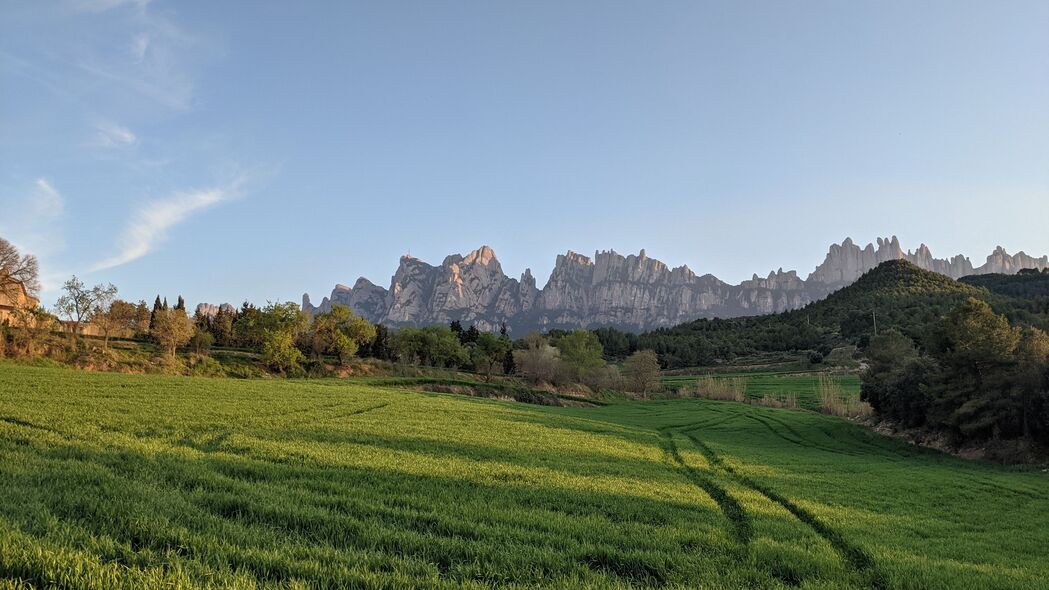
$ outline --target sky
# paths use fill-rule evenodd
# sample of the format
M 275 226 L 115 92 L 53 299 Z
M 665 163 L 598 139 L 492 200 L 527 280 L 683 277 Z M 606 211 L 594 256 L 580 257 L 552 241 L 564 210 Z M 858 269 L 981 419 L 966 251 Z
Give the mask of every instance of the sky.
M 1049 1 L 900 1 L 472 2 L 317 2 L 125 0 L 0 0 L 0 235 L 41 259 L 44 304 L 54 301 L 64 280 L 75 273 L 89 284 L 113 282 L 127 300 L 184 295 L 189 302 L 296 301 L 308 290 L 315 300 L 362 275 L 385 286 L 404 253 L 438 264 L 447 256 L 490 244 L 510 277 L 530 268 L 542 287 L 559 253 L 612 249 L 649 256 L 733 282 L 782 267 L 806 276 L 834 243 L 848 236 L 862 244 L 895 234 L 907 249 L 925 242 L 939 258 L 963 252 L 979 265 L 996 245 L 1039 255 L 1049 251 Z

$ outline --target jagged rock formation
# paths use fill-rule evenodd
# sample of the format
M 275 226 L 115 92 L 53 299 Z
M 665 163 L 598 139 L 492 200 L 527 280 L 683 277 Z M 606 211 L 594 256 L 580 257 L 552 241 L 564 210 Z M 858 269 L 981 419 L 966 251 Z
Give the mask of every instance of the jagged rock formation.
M 849 239 L 831 246 L 825 260 L 803 281 L 795 271 L 777 270 L 732 286 L 711 275 L 698 275 L 686 266 L 671 268 L 641 252 L 627 257 L 610 250 L 595 253 L 594 259 L 571 251 L 558 256 L 548 282 L 540 291 L 529 269 L 518 280 L 505 276 L 492 248 L 485 246 L 466 255 L 450 255 L 437 267 L 412 257 L 403 256 L 387 290 L 361 277 L 352 288 L 340 284 L 316 307 L 304 294 L 302 308 L 310 313 L 328 312 L 334 304 L 344 305 L 370 321 L 394 326 L 444 324 L 457 320 L 493 331 L 505 322 L 515 333 L 536 329 L 612 326 L 637 331 L 673 325 L 703 317 L 731 317 L 772 313 L 803 307 L 858 279 L 864 273 L 887 260 L 905 259 L 923 268 L 955 278 L 974 274 L 997 273 L 1012 274 L 1023 268 L 1048 268 L 1049 257 L 1034 258 L 1022 252 L 1010 256 L 999 246 L 979 268 L 963 256 L 937 260 L 923 243 L 915 252 L 904 251 L 895 236 L 861 248 Z
M 195 314 L 205 316 L 209 318 L 214 318 L 221 309 L 230 312 L 236 311 L 234 307 L 228 303 L 224 303 L 220 305 L 216 305 L 208 303 L 199 303 L 195 309 Z

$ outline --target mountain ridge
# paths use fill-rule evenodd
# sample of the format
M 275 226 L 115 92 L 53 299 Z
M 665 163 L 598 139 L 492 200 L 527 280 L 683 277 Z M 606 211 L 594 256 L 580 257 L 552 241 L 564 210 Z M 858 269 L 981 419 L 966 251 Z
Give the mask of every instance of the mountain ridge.
M 515 333 L 556 328 L 590 328 L 608 326 L 639 332 L 705 318 L 758 315 L 798 309 L 849 284 L 887 260 L 905 260 L 921 268 L 953 278 L 988 273 L 1013 274 L 1023 268 L 1048 268 L 1049 256 L 1035 258 L 1021 251 L 1011 256 L 999 245 L 979 267 L 960 254 L 948 259 L 936 259 L 924 243 L 915 250 L 904 250 L 894 235 L 860 247 L 849 238 L 830 247 L 824 260 L 803 281 L 795 270 L 776 270 L 763 277 L 756 274 L 734 286 L 710 274 L 698 275 L 686 265 L 672 268 L 642 251 L 624 256 L 612 250 L 596 251 L 593 258 L 571 251 L 558 255 L 546 285 L 539 290 L 529 268 L 517 279 L 505 275 L 494 251 L 486 245 L 465 255 L 451 254 L 436 266 L 410 256 L 403 255 L 387 289 L 360 276 L 351 288 L 340 284 L 318 305 L 313 305 L 308 294 L 303 294 L 302 309 L 312 314 L 330 310 L 333 304 L 345 305 L 369 321 L 395 326 L 445 324 L 456 319 L 491 331 L 506 323 Z

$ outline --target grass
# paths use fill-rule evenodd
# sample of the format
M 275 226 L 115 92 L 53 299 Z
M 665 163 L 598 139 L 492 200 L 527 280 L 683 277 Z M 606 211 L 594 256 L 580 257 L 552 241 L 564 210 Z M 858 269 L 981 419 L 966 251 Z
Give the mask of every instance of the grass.
M 664 383 L 670 390 L 677 390 L 684 386 L 693 387 L 711 379 L 742 382 L 746 398 L 759 401 L 768 396 L 773 399 L 785 399 L 788 394 L 793 394 L 799 407 L 819 411 L 821 404 L 820 380 L 828 380 L 840 388 L 841 394 L 845 399 L 859 397 L 860 381 L 858 375 L 830 375 L 821 373 L 796 371 L 786 372 L 761 371 L 749 372 L 739 371 L 720 373 L 716 375 L 676 375 L 664 377 Z
M 570 588 L 1042 588 L 1049 572 L 1043 551 L 1049 542 L 1049 475 L 972 463 L 884 438 L 835 417 L 702 399 L 612 403 L 600 408 L 548 407 L 405 390 L 401 385 L 337 380 L 240 380 L 92 373 L 0 363 L 0 587 L 121 588 L 272 588 L 539 587 Z

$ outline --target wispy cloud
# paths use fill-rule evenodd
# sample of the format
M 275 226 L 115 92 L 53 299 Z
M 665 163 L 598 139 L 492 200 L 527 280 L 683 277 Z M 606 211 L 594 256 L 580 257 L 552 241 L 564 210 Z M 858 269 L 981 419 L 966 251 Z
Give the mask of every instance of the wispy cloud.
M 44 262 L 65 249 L 65 243 L 60 222 L 65 212 L 65 200 L 49 179 L 41 177 L 35 180 L 30 186 L 0 196 L 0 210 L 3 214 L 0 218 L 0 234 L 24 252 L 35 255 Z M 44 273 L 41 277 L 42 288 L 45 292 L 56 286 L 57 277 Z
M 92 271 L 108 269 L 123 265 L 147 255 L 166 239 L 168 230 L 202 211 L 239 196 L 241 183 L 238 181 L 226 186 L 177 193 L 168 198 L 149 203 L 138 210 L 124 231 L 119 244 L 120 250 L 118 254 L 100 262 L 93 267 Z
M 96 144 L 102 147 L 121 147 L 133 145 L 138 141 L 137 137 L 132 131 L 127 128 L 114 123 L 105 122 L 96 124 Z
M 136 64 L 141 64 L 146 57 L 150 44 L 151 39 L 149 35 L 145 33 L 140 33 L 134 37 L 131 48 L 131 52 L 133 59 Z
M 132 6 L 141 9 L 150 3 L 151 0 L 70 0 L 66 3 L 71 9 L 77 12 L 103 12 L 127 6 Z
M 64 210 L 64 200 L 61 195 L 54 187 L 50 181 L 45 178 L 38 178 L 34 184 L 35 189 L 30 195 L 29 200 L 30 208 L 37 217 L 50 220 L 60 216 Z

